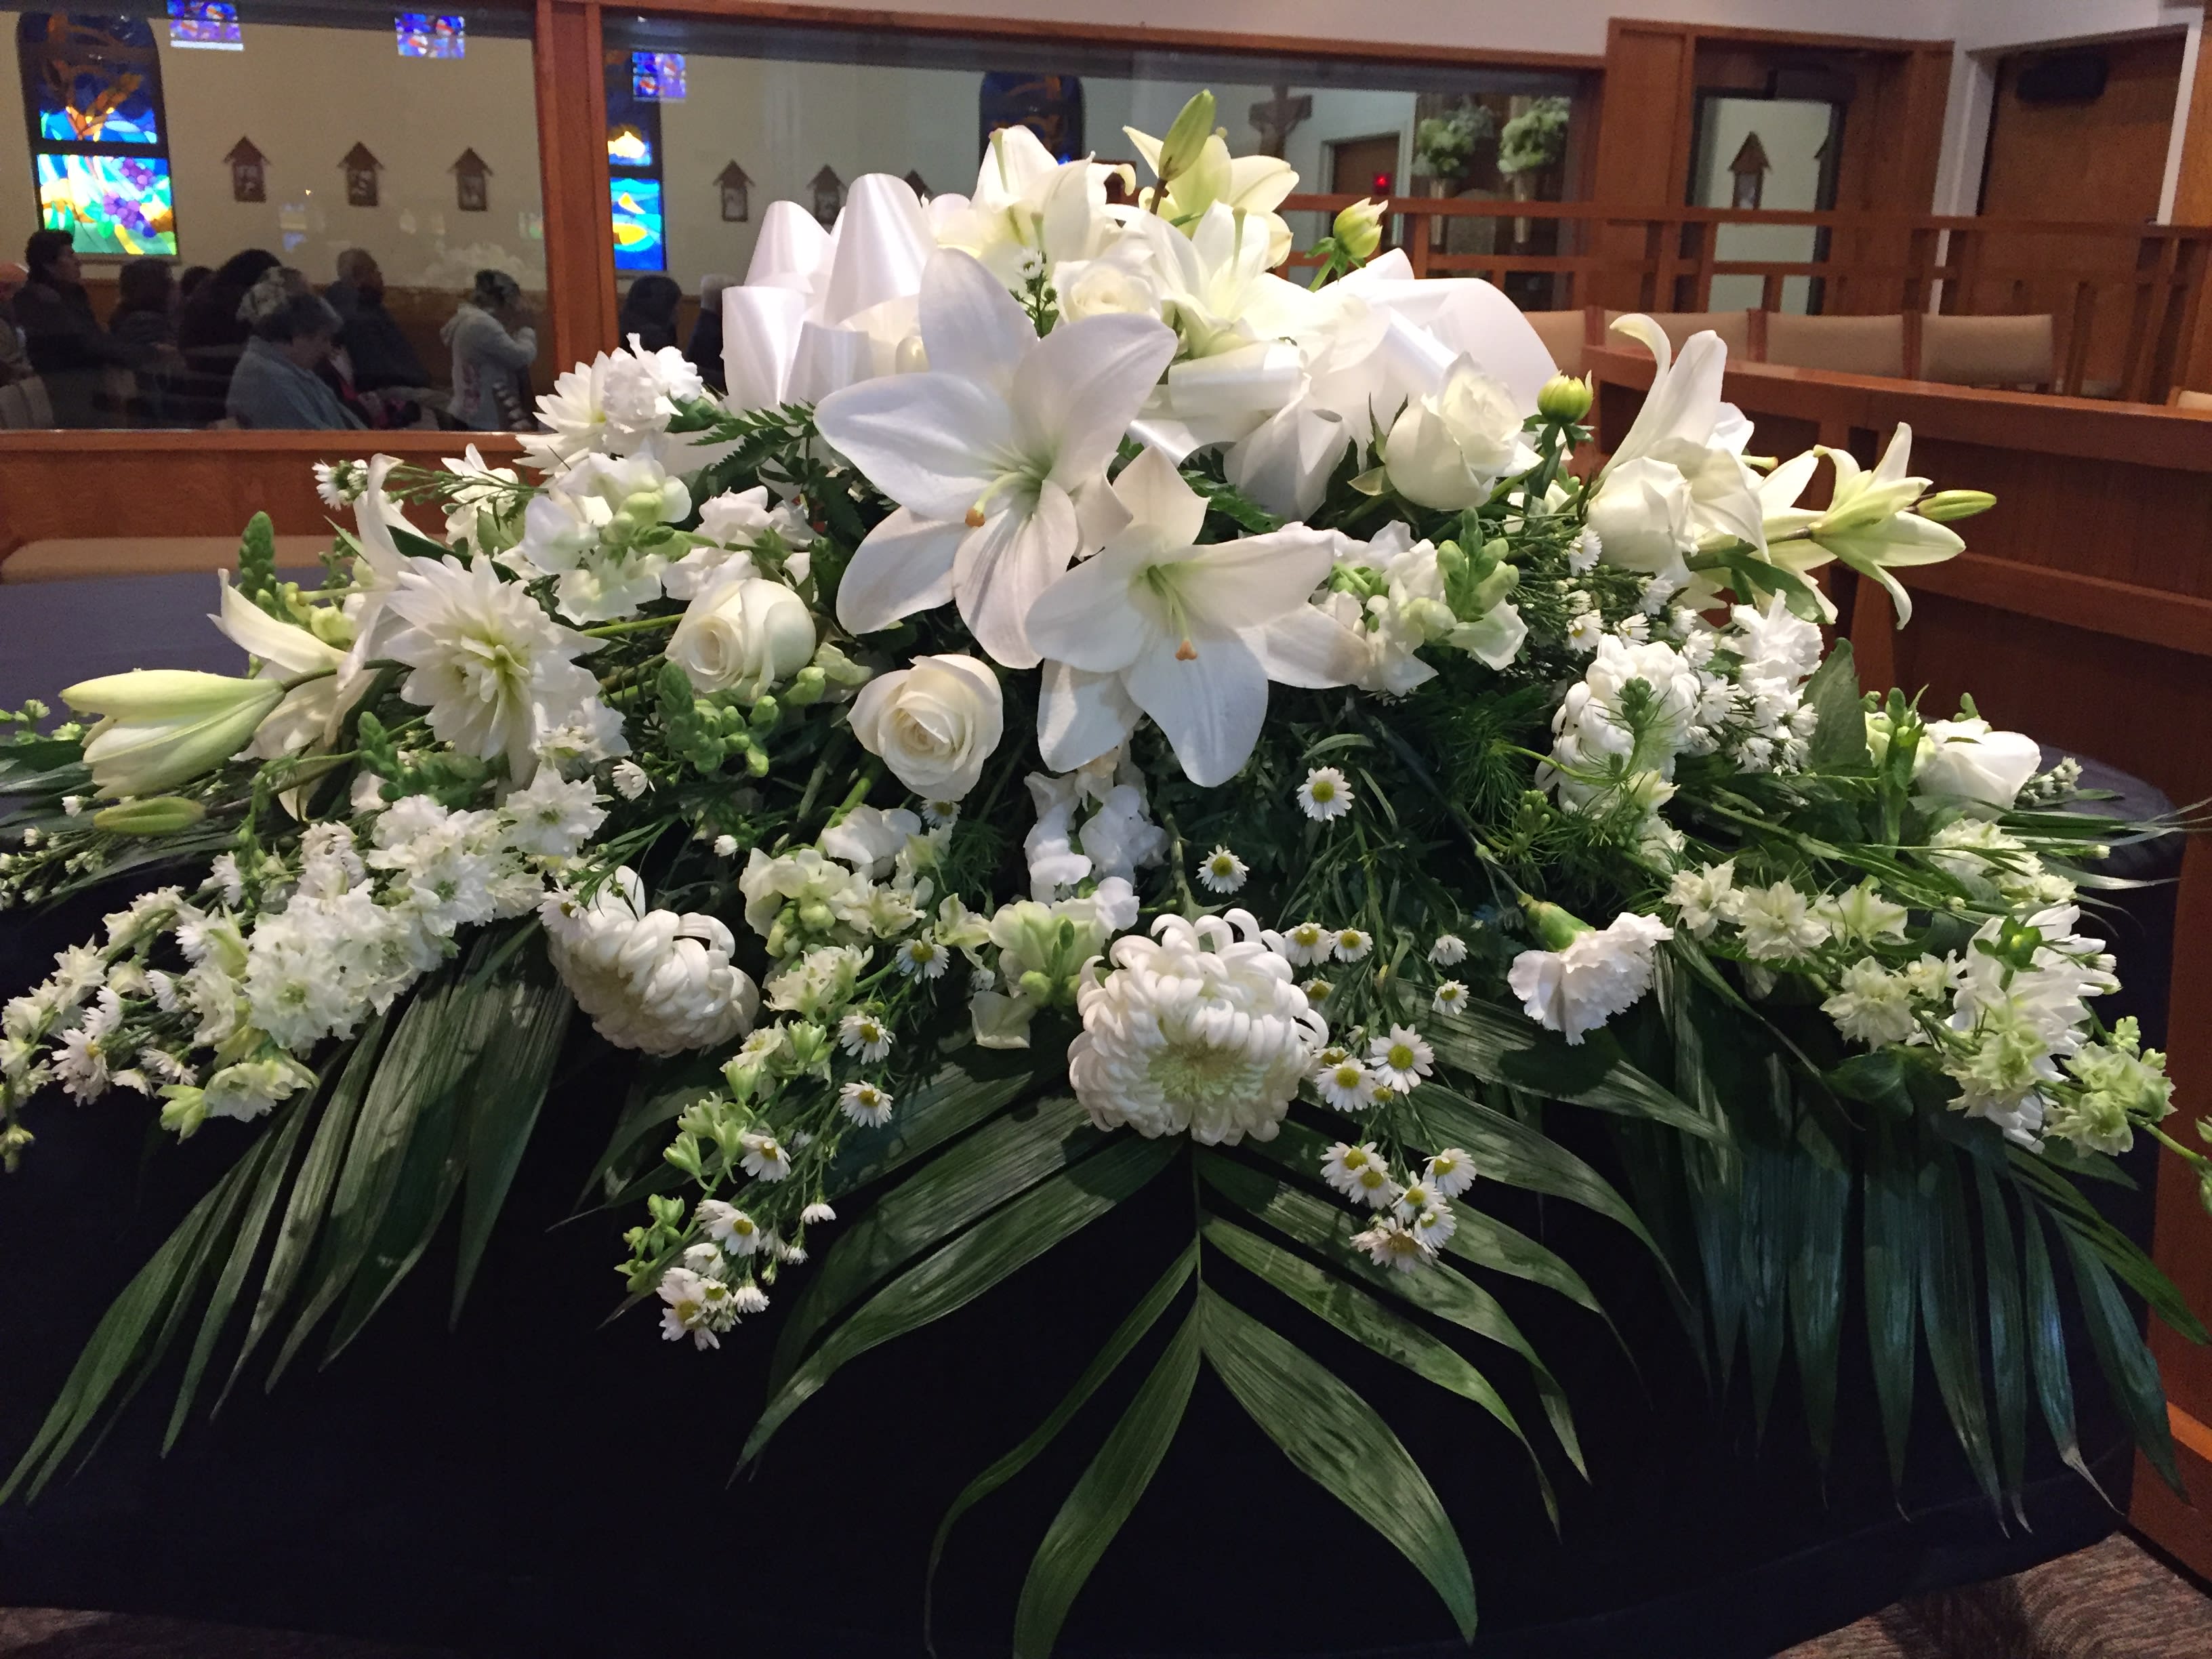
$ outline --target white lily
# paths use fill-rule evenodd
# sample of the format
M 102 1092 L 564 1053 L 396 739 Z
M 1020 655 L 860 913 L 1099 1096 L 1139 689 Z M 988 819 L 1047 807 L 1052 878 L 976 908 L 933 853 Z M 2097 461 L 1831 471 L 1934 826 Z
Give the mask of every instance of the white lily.
M 1202 546 L 1194 544 L 1205 520 L 1204 504 L 1164 455 L 1149 448 L 1126 468 L 1112 487 L 1133 520 L 1099 554 L 1054 582 L 1028 614 L 1030 641 L 1056 665 L 1045 679 L 1039 709 L 1040 745 L 1047 765 L 1068 771 L 1127 736 L 1139 708 L 1164 730 L 1188 777 L 1205 787 L 1226 782 L 1247 761 L 1265 721 L 1270 680 L 1310 688 L 1346 684 L 1354 670 L 1357 639 L 1307 601 L 1331 568 L 1335 538 L 1303 526 Z
M 1954 532 L 1911 510 L 1929 487 L 1929 478 L 1908 475 L 1911 435 L 1909 425 L 1899 423 L 1875 471 L 1868 472 L 1847 453 L 1818 446 L 1776 468 L 1761 487 L 1760 499 L 1771 559 L 1800 574 L 1835 558 L 1881 584 L 1893 599 L 1899 628 L 1909 623 L 1913 611 L 1910 596 L 1889 570 L 1947 561 L 1963 550 L 1964 542 Z M 1825 455 L 1837 471 L 1830 503 L 1825 509 L 1800 508 L 1795 504 Z
M 854 386 L 823 399 L 816 414 L 821 434 L 900 507 L 861 544 L 839 585 L 838 619 L 850 632 L 865 635 L 951 599 L 984 651 L 1004 666 L 1026 669 L 1040 660 L 1022 625 L 1036 597 L 1081 553 L 1098 545 L 1126 520 L 1106 483 L 1105 467 L 1176 348 L 1172 332 L 1151 318 L 1108 314 L 1063 325 L 1039 340 L 1024 311 L 978 260 L 949 249 L 933 257 L 921 281 L 921 329 L 931 369 Z
M 1705 536 L 1719 535 L 1742 541 L 1765 555 L 1759 478 L 1740 457 L 1751 424 L 1719 395 L 1727 357 L 1725 343 L 1710 330 L 1692 337 L 1676 358 L 1663 331 L 1648 317 L 1632 315 L 1615 319 L 1612 328 L 1644 343 L 1657 361 L 1652 386 L 1634 422 L 1611 459 L 1593 494 L 1590 516 L 1602 539 L 1606 562 L 1655 574 L 1669 569 Z
M 342 674 L 349 653 L 302 628 L 280 621 L 255 605 L 220 575 L 221 609 L 209 618 L 227 636 L 259 662 L 258 679 L 296 682 L 255 730 L 248 752 L 258 759 L 270 759 L 305 748 L 330 732 L 366 682 L 364 677 Z M 341 687 L 350 695 L 341 703 Z
M 992 134 L 972 196 L 942 195 L 932 198 L 926 212 L 939 245 L 974 254 L 1010 289 L 1020 283 L 1030 262 L 1041 258 L 1049 270 L 1066 261 L 1089 260 L 1101 250 L 1115 228 L 1106 201 L 1106 180 L 1118 169 L 1085 160 L 1060 164 L 1030 129 L 1013 125 Z
M 1264 230 L 1268 266 L 1279 265 L 1290 252 L 1293 239 L 1289 226 L 1275 210 L 1297 185 L 1297 174 L 1284 159 L 1265 155 L 1231 157 L 1224 140 L 1217 133 L 1206 137 L 1192 166 L 1176 175 L 1162 199 L 1157 189 L 1148 189 L 1140 200 L 1171 223 L 1188 227 L 1218 204 L 1253 217 Z M 1164 140 L 1126 125 L 1123 131 L 1157 177 L 1160 171 Z

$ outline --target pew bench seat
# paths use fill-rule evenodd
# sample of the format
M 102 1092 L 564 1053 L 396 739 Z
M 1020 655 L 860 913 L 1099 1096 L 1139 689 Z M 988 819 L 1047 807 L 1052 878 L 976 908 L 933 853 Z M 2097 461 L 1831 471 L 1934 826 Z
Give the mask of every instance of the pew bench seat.
M 0 583 L 15 584 L 99 577 L 233 570 L 236 568 L 239 541 L 236 536 L 56 537 L 29 541 L 0 558 Z M 289 571 L 313 571 L 318 569 L 321 553 L 331 544 L 329 536 L 279 535 L 276 538 L 277 568 Z

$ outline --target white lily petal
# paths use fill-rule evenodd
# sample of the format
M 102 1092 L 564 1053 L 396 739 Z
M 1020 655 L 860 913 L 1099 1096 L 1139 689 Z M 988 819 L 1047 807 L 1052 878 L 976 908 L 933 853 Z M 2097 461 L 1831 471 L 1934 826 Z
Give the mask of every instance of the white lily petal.
M 1134 520 L 1157 530 L 1168 545 L 1182 546 L 1194 543 L 1204 524 L 1205 502 L 1183 478 L 1174 461 L 1157 449 L 1147 448 L 1124 469 L 1112 484 L 1113 492 Z
M 1121 745 L 1133 732 L 1143 713 L 1123 688 L 1119 672 L 1091 673 L 1062 662 L 1047 660 L 1043 665 L 1038 706 L 1038 737 L 1041 757 L 1048 769 L 1055 773 L 1070 772 Z
M 1150 559 L 1150 540 L 1136 546 L 1110 546 L 1095 557 L 1073 568 L 1046 589 L 1029 610 L 1024 619 L 1024 635 L 1030 647 L 1042 656 L 1087 672 L 1113 672 L 1127 667 L 1158 632 L 1155 618 L 1135 600 L 1133 577 Z
M 1770 520 L 1781 512 L 1793 510 L 1819 465 L 1820 454 L 1817 449 L 1807 451 L 1775 467 L 1759 484 L 1759 492 L 1762 510 Z
M 1224 629 L 1194 625 L 1186 655 L 1179 653 L 1179 643 L 1158 642 L 1126 671 L 1124 682 L 1136 703 L 1163 728 L 1187 776 L 1202 787 L 1215 787 L 1233 778 L 1249 758 L 1264 724 L 1268 696 L 1267 671 L 1243 637 Z
M 817 409 L 817 423 L 823 436 L 892 499 L 926 518 L 962 519 L 1006 470 L 1006 458 L 1014 447 L 1017 435 L 1006 404 L 975 383 L 950 374 L 928 372 L 863 382 L 830 395 Z
M 1318 689 L 1352 684 L 1365 671 L 1370 655 L 1362 635 L 1310 604 L 1245 632 L 1246 642 L 1251 646 L 1270 680 L 1287 685 Z
M 253 657 L 291 675 L 334 669 L 345 654 L 302 628 L 280 622 L 253 604 L 234 586 L 220 577 L 221 612 L 209 617 L 222 633 Z
M 1036 665 L 1041 655 L 1028 641 L 1024 624 L 1032 605 L 1072 562 L 1079 541 L 1073 505 L 1065 491 L 1048 479 L 1033 506 L 1012 507 L 993 517 L 963 538 L 957 553 L 953 580 L 961 616 L 987 653 L 1006 668 L 1021 669 Z
M 960 543 L 969 532 L 960 520 L 926 520 L 901 507 L 873 529 L 856 550 L 838 585 L 837 620 L 849 632 L 859 635 L 878 631 L 915 612 L 940 606 L 951 599 L 954 562 Z
M 1096 316 L 1057 327 L 1030 352 L 1016 372 L 1011 401 L 1015 424 L 1053 456 L 1051 476 L 1065 490 L 1075 488 L 1109 463 L 1177 348 L 1176 333 L 1152 318 L 1125 314 Z
M 1260 626 L 1300 608 L 1330 573 L 1335 542 L 1329 534 L 1299 525 L 1267 534 L 1244 537 L 1192 550 L 1191 557 L 1175 569 L 1176 587 L 1192 611 L 1220 626 L 1238 629 Z
M 921 333 L 932 370 L 956 374 L 994 389 L 1003 398 L 1009 394 L 1016 370 L 1025 352 L 1036 345 L 1036 331 L 1020 305 L 980 262 L 965 252 L 943 249 L 933 257 L 923 274 L 919 305 Z
M 1909 476 L 1912 434 L 1909 423 L 1899 422 L 1875 469 L 1872 481 L 1875 487 L 1894 486 Z

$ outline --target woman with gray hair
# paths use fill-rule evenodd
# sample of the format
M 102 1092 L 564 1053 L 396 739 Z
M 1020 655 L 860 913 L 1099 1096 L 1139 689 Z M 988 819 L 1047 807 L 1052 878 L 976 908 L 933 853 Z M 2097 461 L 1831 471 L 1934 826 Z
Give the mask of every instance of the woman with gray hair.
M 328 358 L 342 325 L 335 311 L 310 289 L 301 272 L 281 266 L 264 271 L 239 305 L 239 316 L 252 331 L 229 384 L 225 413 L 240 428 L 253 429 L 356 429 L 365 425 L 315 373 Z

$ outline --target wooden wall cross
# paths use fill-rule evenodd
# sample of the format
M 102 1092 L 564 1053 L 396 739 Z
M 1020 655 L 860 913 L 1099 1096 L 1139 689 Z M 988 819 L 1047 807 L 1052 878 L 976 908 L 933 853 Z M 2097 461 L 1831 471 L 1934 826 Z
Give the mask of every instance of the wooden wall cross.
M 1312 117 L 1314 99 L 1306 94 L 1292 98 L 1288 85 L 1276 85 L 1272 100 L 1253 104 L 1249 110 L 1249 118 L 1260 135 L 1260 154 L 1280 159 L 1285 156 L 1286 142 L 1291 131 Z
M 339 163 L 345 172 L 347 204 L 350 206 L 372 208 L 378 206 L 380 192 L 378 175 L 383 166 L 362 143 L 356 143 Z

